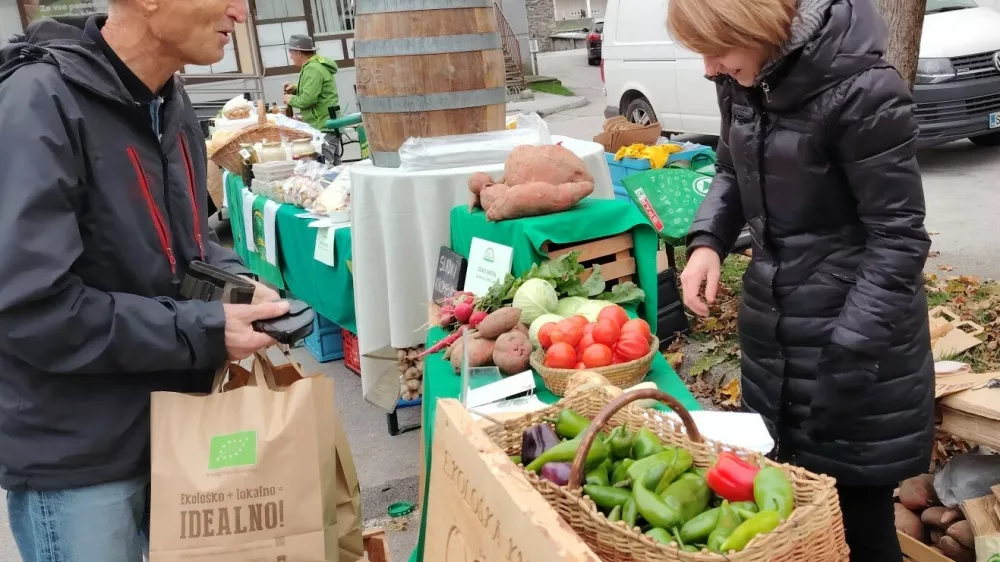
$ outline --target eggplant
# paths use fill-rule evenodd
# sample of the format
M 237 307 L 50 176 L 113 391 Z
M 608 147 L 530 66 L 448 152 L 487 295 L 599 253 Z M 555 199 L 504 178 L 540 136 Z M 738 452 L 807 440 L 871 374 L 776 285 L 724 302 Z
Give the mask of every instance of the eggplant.
M 564 462 L 548 462 L 541 469 L 541 478 L 549 481 L 559 486 L 563 486 L 567 485 L 571 470 L 571 464 Z
M 554 446 L 560 443 L 560 439 L 548 424 L 544 423 L 531 427 L 524 431 L 522 435 L 521 457 L 522 463 L 526 466 L 532 462 L 545 451 Z

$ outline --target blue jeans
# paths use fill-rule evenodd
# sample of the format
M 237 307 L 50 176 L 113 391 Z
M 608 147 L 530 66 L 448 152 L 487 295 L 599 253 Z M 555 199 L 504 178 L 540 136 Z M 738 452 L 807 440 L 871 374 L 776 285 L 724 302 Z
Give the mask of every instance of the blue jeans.
M 16 543 L 24 562 L 141 562 L 144 552 L 148 551 L 148 504 L 149 478 L 139 478 L 130 480 L 81 488 L 53 491 L 8 492 L 7 499 L 10 526 Z

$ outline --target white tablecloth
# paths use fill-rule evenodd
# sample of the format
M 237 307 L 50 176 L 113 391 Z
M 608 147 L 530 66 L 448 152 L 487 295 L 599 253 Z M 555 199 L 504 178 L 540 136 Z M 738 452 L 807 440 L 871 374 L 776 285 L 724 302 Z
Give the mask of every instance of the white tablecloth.
M 450 214 L 452 207 L 469 203 L 468 179 L 474 172 L 483 171 L 500 180 L 503 174 L 503 165 L 402 173 L 398 169 L 378 168 L 367 161 L 352 165 L 350 174 L 352 185 L 352 240 L 355 301 L 363 391 L 366 399 L 380 407 L 392 409 L 387 397 L 393 383 L 398 391 L 398 372 L 395 366 L 395 352 L 386 348 L 408 348 L 424 343 L 428 319 L 428 308 L 440 247 L 450 245 Z M 611 199 L 614 193 L 603 147 L 596 143 L 554 135 L 553 142 L 562 144 L 582 158 L 595 179 L 595 190 L 592 197 Z

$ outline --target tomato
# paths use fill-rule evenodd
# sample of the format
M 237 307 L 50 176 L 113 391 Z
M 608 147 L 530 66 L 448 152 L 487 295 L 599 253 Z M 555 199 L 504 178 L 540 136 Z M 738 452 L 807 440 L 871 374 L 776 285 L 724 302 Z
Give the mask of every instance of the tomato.
M 639 359 L 646 356 L 649 352 L 650 348 L 650 342 L 639 333 L 632 333 L 624 333 L 619 339 L 614 347 L 614 352 L 621 360 L 621 362 L 627 362 Z
M 602 309 L 598 315 L 598 323 L 602 320 L 610 320 L 620 327 L 629 321 L 629 317 L 625 309 L 618 305 L 611 305 L 613 306 L 608 306 Z
M 582 362 L 578 362 L 574 367 L 574 369 L 579 370 L 585 370 L 587 369 L 586 365 Z
M 584 334 L 587 335 L 587 334 L 591 334 L 596 327 L 597 323 L 591 322 L 584 327 Z
M 595 342 L 591 334 L 584 334 L 580 341 L 576 347 L 577 353 L 577 358 L 582 361 L 583 355 L 583 351 L 594 344 Z
M 579 343 L 583 336 L 583 327 L 578 325 L 573 319 L 568 319 L 559 322 L 551 334 L 551 340 L 553 343 L 560 342 L 564 342 L 575 348 Z
M 561 342 L 554 342 L 545 353 L 544 364 L 546 367 L 572 369 L 577 362 L 576 352 L 574 348 L 567 343 Z
M 583 352 L 582 361 L 588 368 L 595 368 L 608 366 L 612 364 L 613 358 L 613 354 L 611 348 L 598 342 L 586 348 Z
M 621 334 L 621 328 L 612 320 L 606 319 L 598 322 L 597 327 L 594 328 L 592 335 L 595 342 L 610 347 L 614 346 Z
M 556 328 L 557 324 L 553 322 L 550 322 L 543 325 L 539 330 L 537 335 L 540 346 L 544 349 L 548 349 L 552 345 L 551 334 Z
M 579 325 L 581 329 L 585 328 L 589 323 L 589 320 L 585 316 L 581 315 L 576 315 L 567 319 L 574 322 Z
M 650 328 L 647 322 L 641 319 L 631 319 L 622 326 L 621 331 L 622 335 L 629 333 L 637 333 L 643 336 L 646 341 L 652 341 L 652 336 Z

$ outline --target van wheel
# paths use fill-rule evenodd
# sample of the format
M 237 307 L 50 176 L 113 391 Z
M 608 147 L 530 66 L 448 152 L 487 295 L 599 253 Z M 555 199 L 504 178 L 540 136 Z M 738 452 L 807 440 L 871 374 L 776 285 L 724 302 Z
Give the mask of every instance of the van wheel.
M 991 147 L 1000 146 L 1000 132 L 971 137 L 969 140 L 978 146 Z
M 641 97 L 629 103 L 625 112 L 625 116 L 630 122 L 642 125 L 648 125 L 657 121 L 654 110 L 648 101 Z

